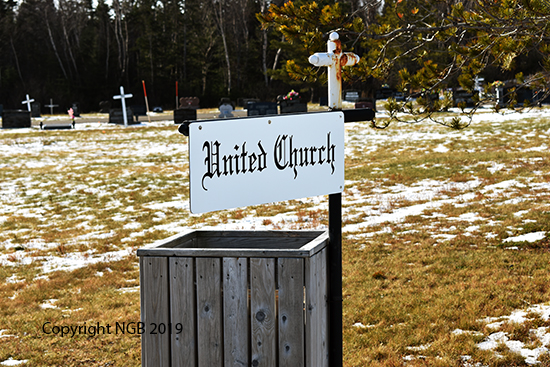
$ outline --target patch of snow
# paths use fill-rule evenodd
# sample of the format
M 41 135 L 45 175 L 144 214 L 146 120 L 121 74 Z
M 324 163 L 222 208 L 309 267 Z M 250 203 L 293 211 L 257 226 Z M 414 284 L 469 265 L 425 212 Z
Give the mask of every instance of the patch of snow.
M 503 242 L 535 242 L 543 239 L 547 236 L 545 231 L 540 231 L 538 232 L 534 232 L 517 236 L 515 237 L 509 237 L 503 240 Z

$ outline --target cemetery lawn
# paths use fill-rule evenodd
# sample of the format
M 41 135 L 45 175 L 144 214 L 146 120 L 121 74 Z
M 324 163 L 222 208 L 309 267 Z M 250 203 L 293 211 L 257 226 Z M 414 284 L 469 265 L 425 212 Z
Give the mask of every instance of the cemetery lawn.
M 346 188 L 343 194 L 343 282 L 344 366 L 521 366 L 535 364 L 550 366 L 550 145 L 550 110 L 546 108 L 520 112 L 482 110 L 468 129 L 459 132 L 431 123 L 395 124 L 384 130 L 371 129 L 368 123 L 346 124 Z M 96 123 L 78 124 L 75 131 L 41 131 L 36 129 L 0 130 L 0 363 L 36 366 L 140 366 L 140 337 L 134 328 L 140 319 L 139 272 L 136 249 L 189 228 L 244 229 L 325 229 L 327 224 L 327 198 L 320 197 L 197 215 L 189 214 L 187 138 L 177 134 L 177 126 L 170 121 L 125 128 Z M 53 332 L 72 328 L 78 332 L 65 335 Z

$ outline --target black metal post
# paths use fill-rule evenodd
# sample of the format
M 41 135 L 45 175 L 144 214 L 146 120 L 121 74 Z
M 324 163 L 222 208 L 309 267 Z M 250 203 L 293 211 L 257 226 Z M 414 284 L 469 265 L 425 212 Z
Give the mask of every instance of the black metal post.
M 328 259 L 328 289 L 329 325 L 329 367 L 341 367 L 343 363 L 342 304 L 342 203 L 342 197 L 341 193 L 329 194 L 329 236 Z

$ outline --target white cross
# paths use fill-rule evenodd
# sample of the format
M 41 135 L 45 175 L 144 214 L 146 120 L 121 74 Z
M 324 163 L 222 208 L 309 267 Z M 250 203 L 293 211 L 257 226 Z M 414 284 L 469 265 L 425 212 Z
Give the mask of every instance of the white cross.
M 21 104 L 27 104 L 28 110 L 30 113 L 31 111 L 31 102 L 34 102 L 34 99 L 30 99 L 29 95 L 27 93 L 26 96 L 26 100 L 21 102 L 23 103 Z
M 327 53 L 316 53 L 309 57 L 309 62 L 315 66 L 319 67 L 324 66 L 328 67 L 328 88 L 329 94 L 328 98 L 329 108 L 338 110 L 342 108 L 342 79 L 341 70 L 342 66 L 351 66 L 357 64 L 361 58 L 357 55 L 349 52 L 342 52 L 341 45 L 338 33 L 332 32 L 327 43 Z
M 127 98 L 131 98 L 134 96 L 131 94 L 124 94 L 124 89 L 122 85 L 120 88 L 120 95 L 116 95 L 112 98 L 115 99 L 121 99 L 122 104 L 123 118 L 125 127 L 127 127 L 128 123 L 128 119 L 127 115 L 125 99 Z
M 50 109 L 50 114 L 53 115 L 53 109 L 54 107 L 58 107 L 60 105 L 54 105 L 53 103 L 53 99 L 50 98 L 50 104 L 48 105 L 43 106 L 45 107 L 49 107 Z

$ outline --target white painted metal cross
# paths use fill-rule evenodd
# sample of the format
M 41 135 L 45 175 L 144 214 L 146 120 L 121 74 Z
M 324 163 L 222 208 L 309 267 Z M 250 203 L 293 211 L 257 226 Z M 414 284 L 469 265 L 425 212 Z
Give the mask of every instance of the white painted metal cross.
M 60 105 L 55 105 L 53 104 L 53 100 L 54 99 L 50 98 L 50 104 L 48 105 L 43 106 L 45 107 L 49 107 L 50 109 L 50 114 L 53 115 L 53 109 L 54 107 L 58 107 Z
M 127 127 L 128 123 L 128 119 L 125 100 L 127 98 L 131 98 L 134 96 L 131 94 L 124 94 L 124 89 L 122 85 L 120 88 L 120 95 L 116 95 L 112 98 L 115 99 L 121 99 L 122 105 L 123 118 L 125 127 Z
M 26 100 L 21 102 L 23 103 L 21 104 L 27 104 L 28 110 L 30 113 L 31 111 L 31 102 L 34 102 L 34 99 L 30 99 L 29 95 L 27 93 L 26 98 Z
M 357 55 L 349 52 L 342 52 L 341 43 L 337 32 L 332 32 L 327 43 L 327 53 L 316 53 L 309 57 L 309 62 L 315 66 L 319 67 L 324 66 L 328 67 L 328 89 L 329 93 L 328 98 L 328 102 L 329 108 L 338 110 L 342 109 L 342 83 L 341 70 L 342 66 L 351 66 L 357 64 L 361 58 Z

